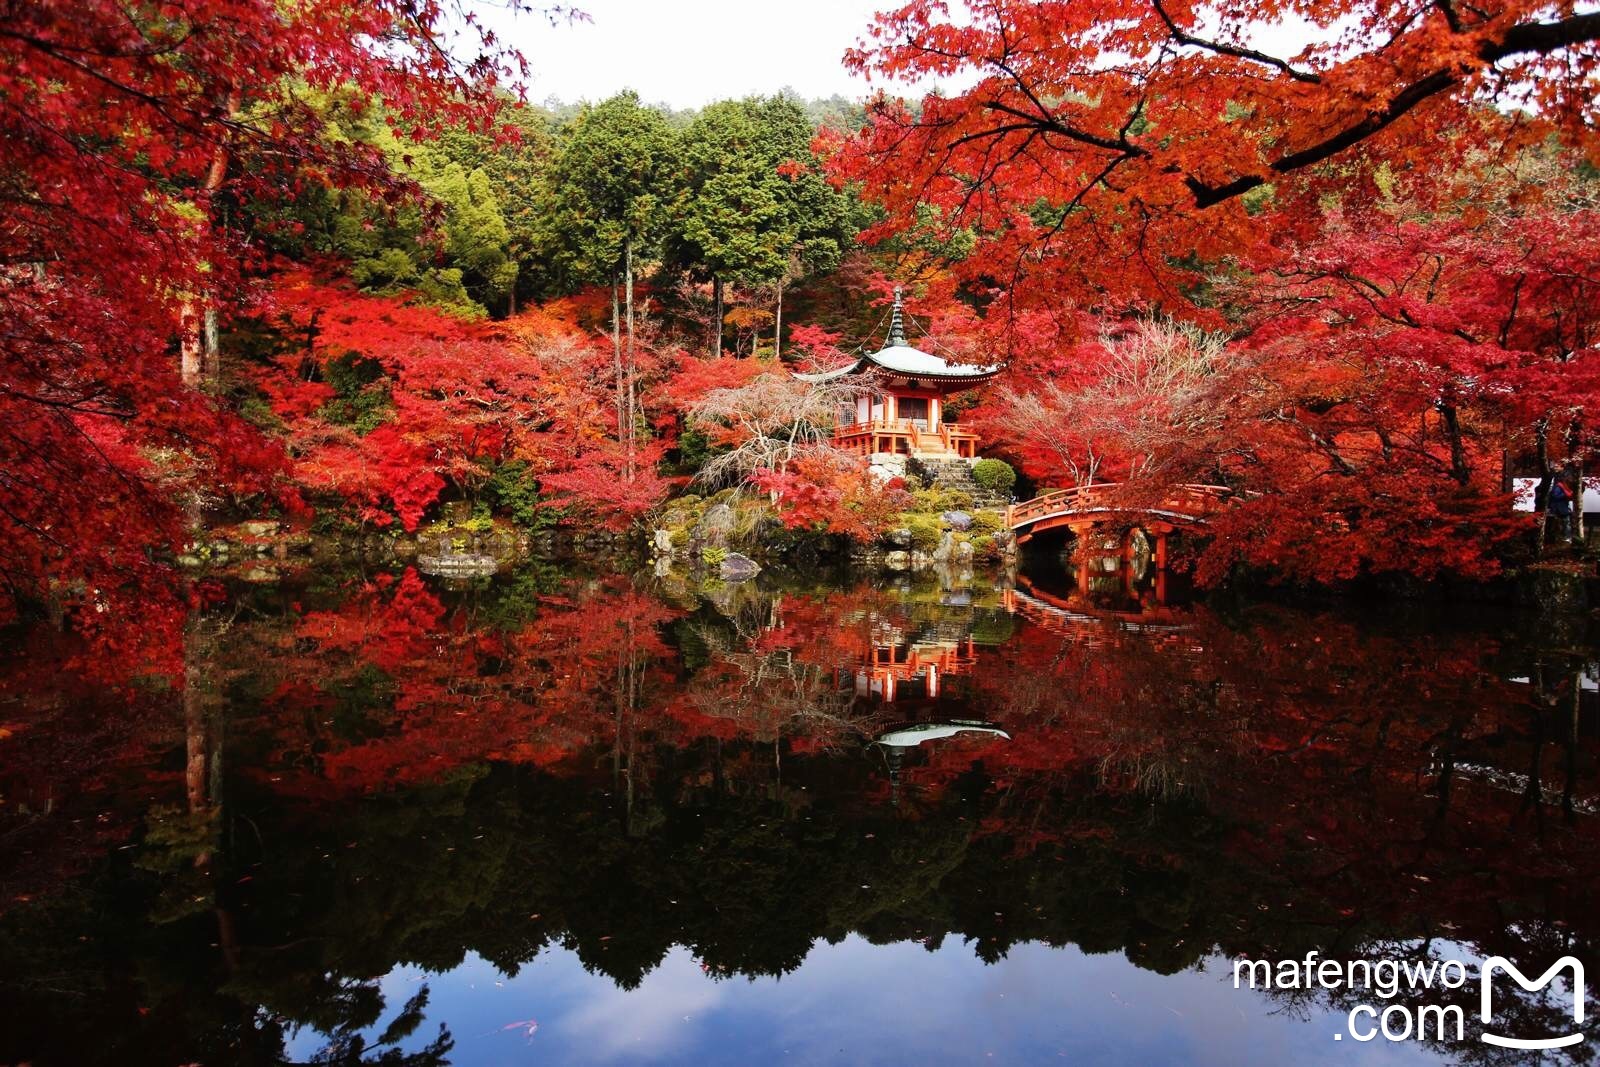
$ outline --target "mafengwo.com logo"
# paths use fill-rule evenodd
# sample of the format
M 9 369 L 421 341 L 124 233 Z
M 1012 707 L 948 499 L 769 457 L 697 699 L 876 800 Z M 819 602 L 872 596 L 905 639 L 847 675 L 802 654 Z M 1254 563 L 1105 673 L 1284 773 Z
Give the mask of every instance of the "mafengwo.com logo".
M 1347 1010 L 1345 1031 L 1334 1033 L 1334 1040 L 1357 1040 L 1458 1042 L 1468 1040 L 1467 1011 L 1455 993 L 1470 982 L 1473 968 L 1458 959 L 1401 959 L 1351 960 L 1319 959 L 1315 950 L 1300 960 L 1234 960 L 1234 987 L 1270 990 L 1325 990 L 1345 1003 L 1353 996 L 1360 1000 Z M 1478 972 L 1480 1027 L 1474 1036 L 1481 1042 L 1508 1049 L 1538 1051 L 1571 1047 L 1583 1043 L 1586 993 L 1584 965 L 1576 956 L 1563 956 L 1533 979 L 1505 957 L 1494 956 L 1484 960 Z M 1517 995 L 1516 990 L 1569 1004 L 1571 1025 L 1559 1033 L 1511 1034 L 1495 1017 L 1496 989 L 1502 1002 Z M 1431 992 L 1439 1002 L 1426 1002 Z

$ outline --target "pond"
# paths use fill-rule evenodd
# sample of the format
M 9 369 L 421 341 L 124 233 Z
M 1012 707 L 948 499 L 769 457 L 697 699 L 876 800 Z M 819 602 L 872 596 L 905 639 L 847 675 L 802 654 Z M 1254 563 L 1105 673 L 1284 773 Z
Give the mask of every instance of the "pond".
M 1018 582 L 929 576 L 826 581 L 771 574 L 735 587 L 539 564 L 496 579 L 441 583 L 406 569 L 304 575 L 216 590 L 185 631 L 181 686 L 152 677 L 121 680 L 48 630 L 9 634 L 0 676 L 0 1064 L 987 1063 L 1588 1062 L 1596 1050 L 1595 1001 L 1568 970 L 1529 991 L 1483 964 L 1501 956 L 1532 980 L 1569 955 L 1594 974 L 1600 925 L 1600 718 L 1593 637 L 1583 621 L 1459 609 L 1400 613 L 1193 601 L 1107 576 L 1059 578 L 1048 564 Z M 1581 1040 L 1552 1052 L 1518 1052 L 1485 1038 Z M 1431 964 L 1430 982 L 1383 980 Z M 1482 982 L 1493 988 L 1492 1019 L 1479 1012 Z

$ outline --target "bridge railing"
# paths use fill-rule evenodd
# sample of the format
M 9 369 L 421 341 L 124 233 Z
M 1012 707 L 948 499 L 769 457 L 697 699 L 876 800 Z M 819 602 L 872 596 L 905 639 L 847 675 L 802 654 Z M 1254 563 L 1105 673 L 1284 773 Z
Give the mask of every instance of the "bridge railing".
M 1011 506 L 1007 512 L 1007 525 L 1015 530 L 1048 516 L 1078 513 L 1085 514 L 1110 511 L 1163 513 L 1201 519 L 1219 509 L 1234 493 L 1229 487 L 1210 485 L 1182 485 L 1172 488 L 1155 503 L 1132 503 L 1119 499 L 1122 483 L 1098 483 L 1053 491 Z

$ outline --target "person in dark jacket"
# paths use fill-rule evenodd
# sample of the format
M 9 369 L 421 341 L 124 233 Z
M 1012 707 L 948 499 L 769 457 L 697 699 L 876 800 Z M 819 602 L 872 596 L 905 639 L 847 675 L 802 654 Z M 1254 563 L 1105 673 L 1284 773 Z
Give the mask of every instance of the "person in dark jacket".
M 1557 519 L 1563 541 L 1570 542 L 1573 536 L 1573 495 L 1563 478 L 1557 478 L 1551 485 L 1547 507 L 1548 514 Z

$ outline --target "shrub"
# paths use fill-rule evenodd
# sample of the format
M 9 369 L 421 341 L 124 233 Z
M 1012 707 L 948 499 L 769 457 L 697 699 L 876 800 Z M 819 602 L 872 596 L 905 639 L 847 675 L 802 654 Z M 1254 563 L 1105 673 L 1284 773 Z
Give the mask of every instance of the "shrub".
M 973 478 L 982 487 L 992 492 L 1008 495 L 1016 483 L 1017 477 L 1015 470 L 1006 462 L 993 459 L 981 459 L 974 464 L 972 470 Z
M 544 505 L 537 481 L 526 462 L 521 460 L 511 460 L 497 466 L 485 486 L 485 495 L 499 511 L 507 515 L 520 527 L 530 530 L 535 530 L 555 524 L 560 510 Z
M 388 381 L 383 377 L 381 364 L 374 360 L 351 354 L 346 354 L 329 361 L 323 369 L 323 377 L 336 395 L 317 410 L 317 415 L 327 421 L 350 427 L 359 435 L 366 436 L 390 418 L 393 406 Z
M 708 546 L 702 549 L 702 560 L 706 565 L 714 567 L 720 566 L 728 556 L 728 550 L 722 547 Z
M 1003 513 L 992 510 L 984 510 L 974 514 L 972 518 L 972 529 L 975 533 L 994 534 L 1005 528 L 1005 519 Z
M 922 513 L 937 514 L 947 511 L 969 511 L 974 507 L 974 502 L 970 494 L 958 490 L 931 488 L 917 491 L 912 494 L 915 510 Z
M 937 548 L 942 538 L 942 532 L 939 522 L 933 518 L 921 515 L 912 515 L 906 523 L 906 528 L 910 530 L 912 547 L 917 551 L 930 552 Z

